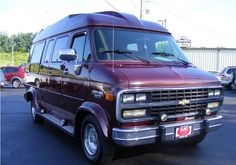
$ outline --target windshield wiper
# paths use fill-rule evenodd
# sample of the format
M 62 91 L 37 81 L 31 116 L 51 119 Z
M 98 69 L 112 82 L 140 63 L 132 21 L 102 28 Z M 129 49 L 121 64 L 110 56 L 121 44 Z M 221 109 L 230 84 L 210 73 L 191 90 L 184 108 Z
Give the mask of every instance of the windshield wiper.
M 133 54 L 133 52 L 124 50 L 125 51 L 121 50 L 115 49 L 117 50 L 108 50 L 100 52 L 101 53 L 112 53 L 121 54 L 127 57 L 135 60 L 139 59 L 141 61 L 145 63 L 149 63 L 151 62 L 138 56 Z
M 123 54 L 133 54 L 133 52 L 129 51 L 117 50 L 119 49 L 115 50 L 108 50 L 100 52 L 101 53 L 110 53 Z
M 166 56 L 171 56 L 182 62 L 186 65 L 189 65 L 190 63 L 182 59 L 175 56 L 174 54 L 162 52 L 153 52 L 151 53 L 155 55 Z

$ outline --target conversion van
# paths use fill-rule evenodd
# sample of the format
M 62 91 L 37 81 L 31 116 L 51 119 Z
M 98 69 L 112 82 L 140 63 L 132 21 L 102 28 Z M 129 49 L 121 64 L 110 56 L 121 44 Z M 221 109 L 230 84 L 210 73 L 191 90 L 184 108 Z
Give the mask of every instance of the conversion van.
M 206 137 L 207 133 L 220 127 L 222 116 L 218 113 L 223 102 L 223 90 L 218 80 L 211 74 L 201 70 L 193 65 L 177 45 L 170 32 L 159 24 L 138 19 L 132 15 L 114 12 L 98 12 L 100 13 L 70 15 L 41 31 L 37 34 L 33 41 L 28 62 L 26 69 L 27 73 L 25 99 L 31 103 L 31 113 L 34 121 L 40 123 L 46 120 L 70 135 L 80 139 L 84 153 L 91 162 L 102 163 L 111 160 L 117 147 L 126 147 L 169 142 L 178 142 L 185 145 L 194 145 L 199 143 Z

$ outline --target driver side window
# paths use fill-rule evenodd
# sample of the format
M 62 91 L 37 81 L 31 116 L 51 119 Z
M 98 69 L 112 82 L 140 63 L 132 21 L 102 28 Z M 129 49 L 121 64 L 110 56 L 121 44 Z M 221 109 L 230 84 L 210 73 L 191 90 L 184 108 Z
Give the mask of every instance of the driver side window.
M 85 41 L 86 35 L 82 34 L 84 35 L 79 35 L 74 38 L 73 40 L 72 49 L 75 49 L 77 57 L 77 63 L 80 62 L 82 62 L 83 58 L 84 51 Z

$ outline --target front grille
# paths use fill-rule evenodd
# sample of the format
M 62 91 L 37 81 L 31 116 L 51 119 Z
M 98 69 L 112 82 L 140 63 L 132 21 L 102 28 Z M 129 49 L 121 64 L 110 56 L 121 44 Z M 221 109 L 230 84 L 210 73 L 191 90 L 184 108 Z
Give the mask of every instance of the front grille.
M 204 88 L 206 89 L 202 88 L 204 89 L 190 89 L 172 90 L 167 90 L 155 91 L 151 93 L 152 102 L 171 101 L 181 100 L 183 99 L 192 100 L 196 100 L 201 99 L 208 98 L 208 90 L 210 89 Z
M 204 113 L 204 111 L 207 107 L 207 103 L 191 103 L 193 104 L 189 104 L 182 106 L 184 105 L 174 105 L 162 106 L 152 107 L 151 114 L 149 114 L 153 117 L 160 116 L 162 114 L 167 114 L 169 116 L 174 115 L 174 116 L 178 115 L 177 116 L 181 115 L 186 116 L 191 116 L 200 115 Z

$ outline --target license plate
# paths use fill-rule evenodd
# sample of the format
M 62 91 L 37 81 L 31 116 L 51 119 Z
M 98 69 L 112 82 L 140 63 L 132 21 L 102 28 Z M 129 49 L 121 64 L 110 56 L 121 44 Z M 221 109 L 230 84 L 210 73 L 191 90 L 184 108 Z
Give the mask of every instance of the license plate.
M 190 136 L 192 132 L 192 126 L 181 126 L 176 128 L 175 137 L 178 138 L 184 138 Z

